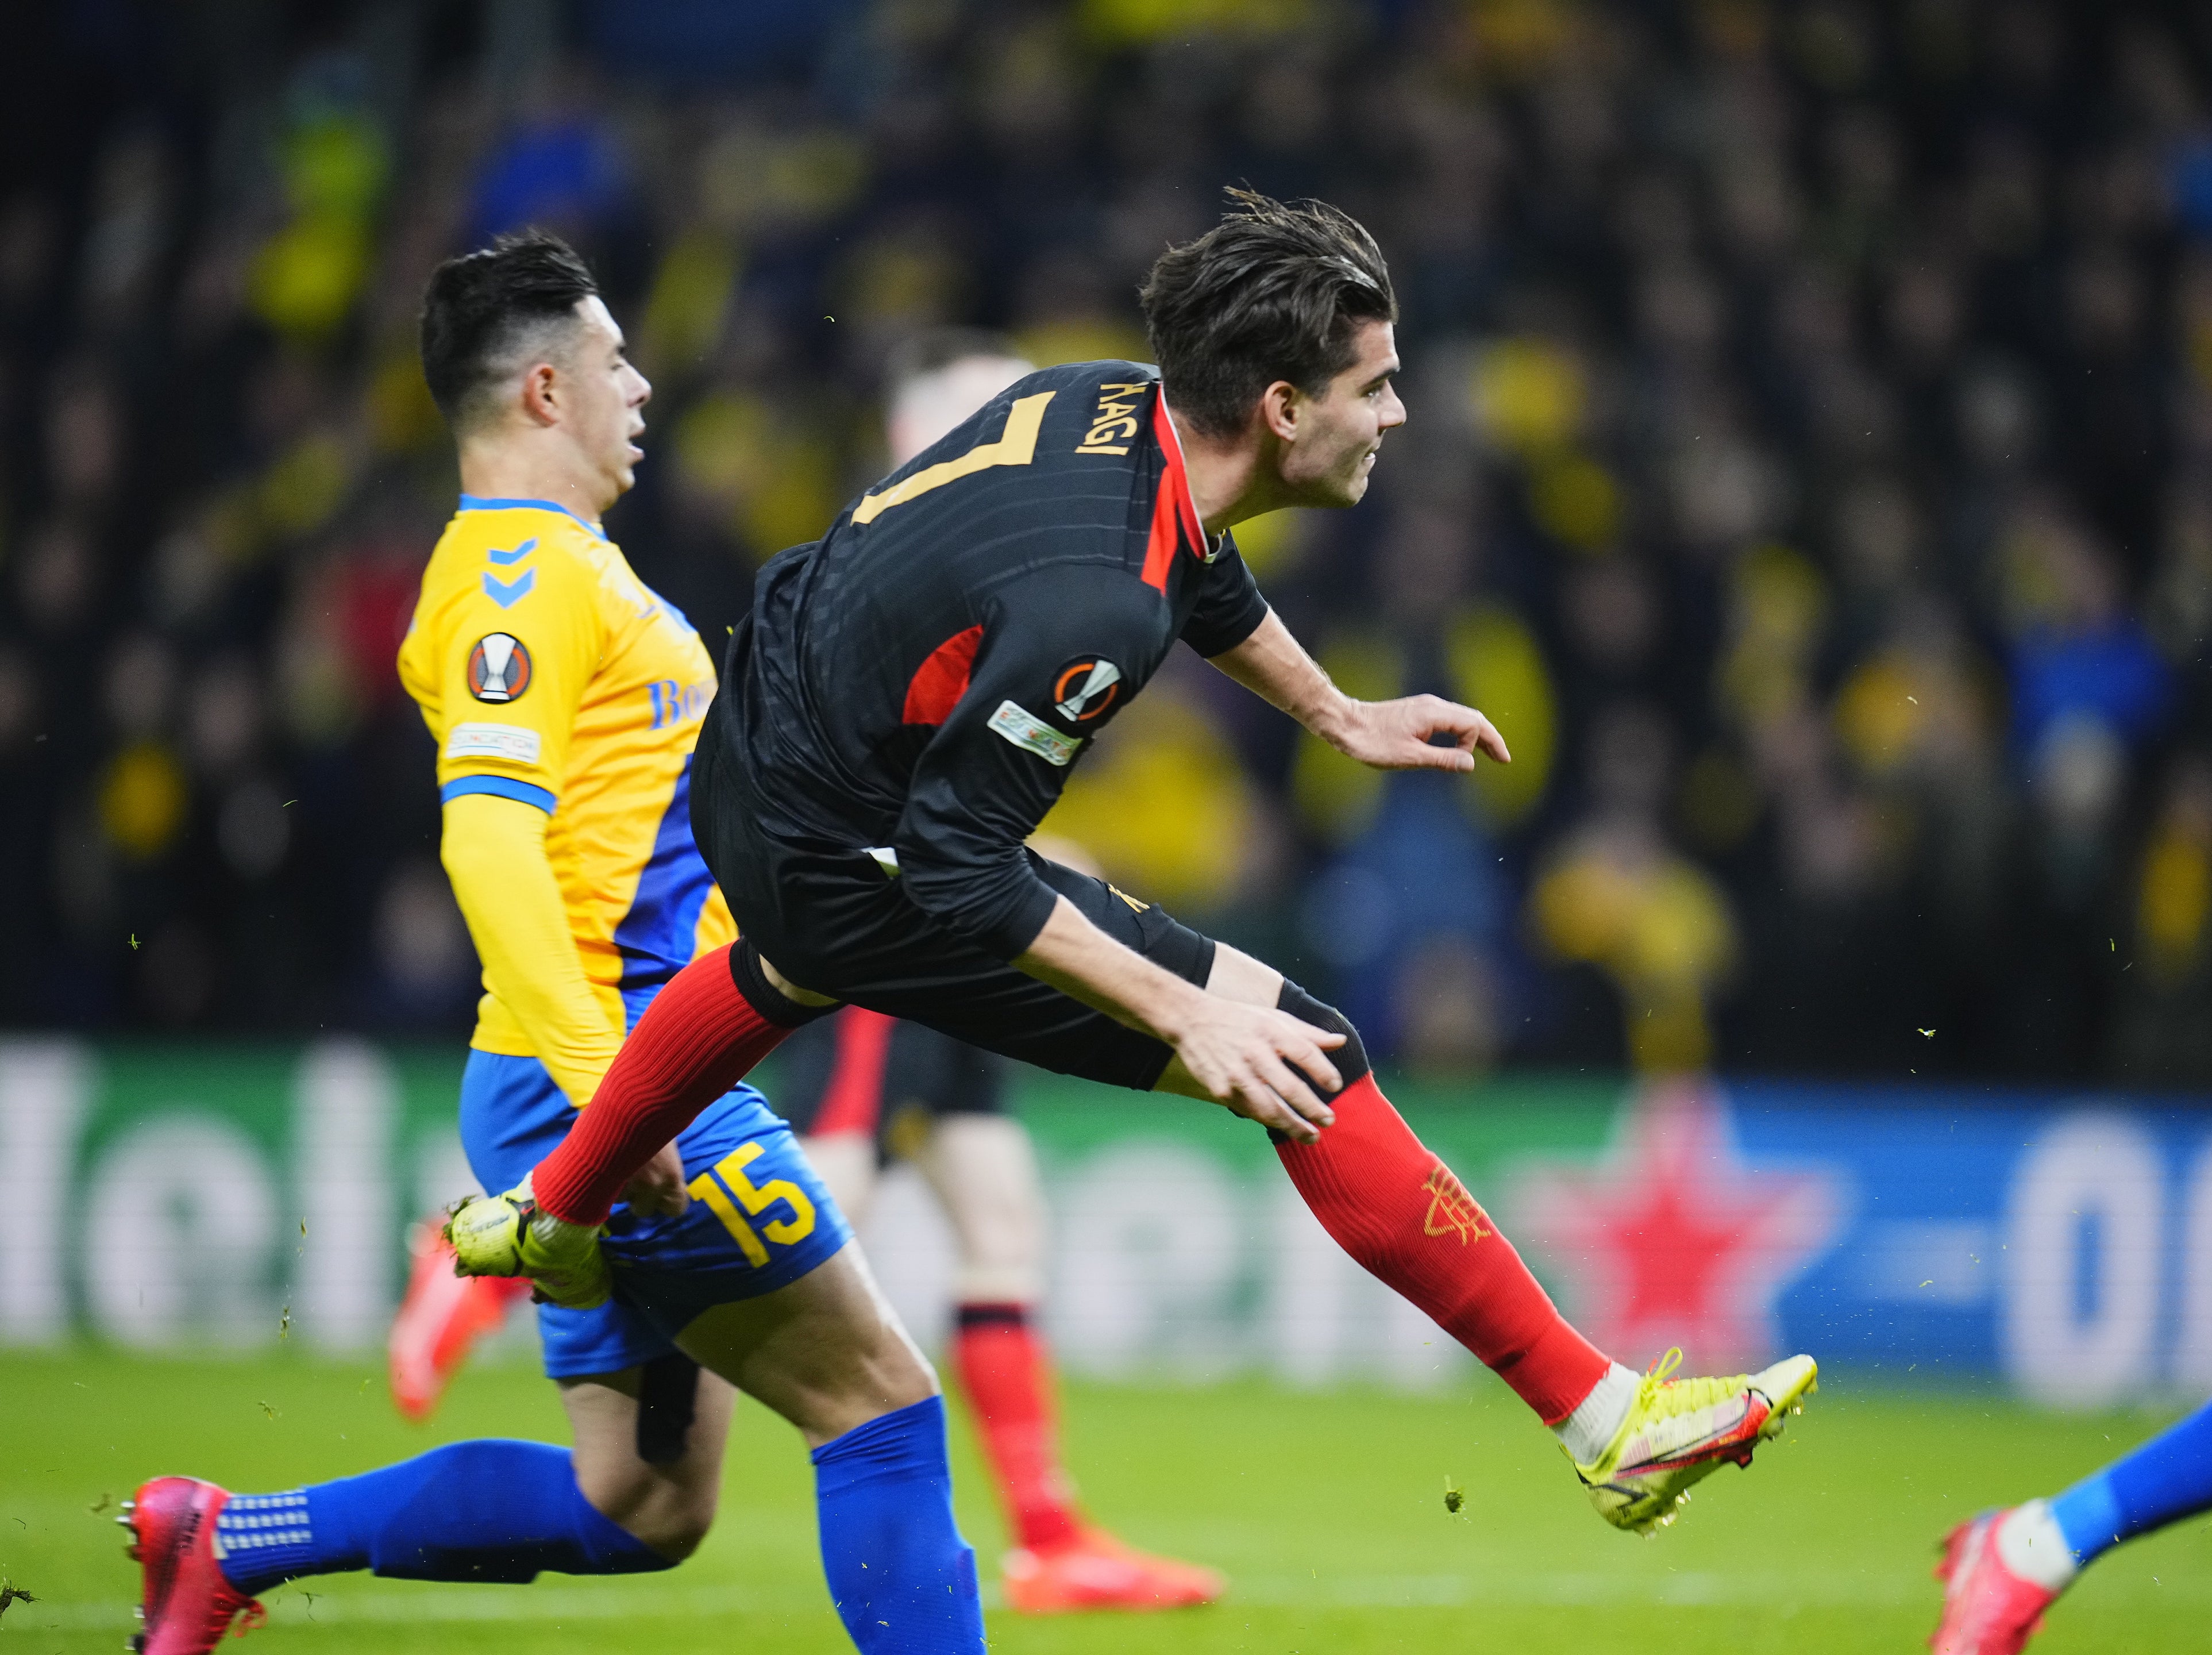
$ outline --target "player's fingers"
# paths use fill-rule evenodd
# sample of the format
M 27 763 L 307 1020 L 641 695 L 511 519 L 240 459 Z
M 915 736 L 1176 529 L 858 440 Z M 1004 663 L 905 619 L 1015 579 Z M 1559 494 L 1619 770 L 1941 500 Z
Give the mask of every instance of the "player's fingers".
M 1242 1077 L 1233 1085 L 1237 1102 L 1235 1111 L 1304 1144 L 1318 1142 L 1319 1129 L 1294 1110 L 1280 1096 L 1257 1077 Z
M 1425 701 L 1425 711 L 1432 707 L 1431 733 L 1449 733 L 1455 745 L 1450 751 L 1469 754 L 1480 751 L 1498 763 L 1510 763 L 1510 754 L 1493 723 L 1478 709 L 1428 697 Z M 1451 764 L 1446 768 L 1466 769 L 1468 764 Z
M 1231 1073 L 1225 1075 L 1220 1086 L 1214 1089 L 1217 1101 L 1239 1117 L 1272 1126 L 1277 1125 L 1280 1116 L 1288 1112 L 1279 1098 L 1253 1077 Z
M 1461 746 L 1439 746 L 1418 739 L 1408 745 L 1401 769 L 1433 769 L 1451 772 L 1465 772 L 1473 769 L 1474 762 L 1472 753 Z
M 1334 1112 L 1302 1074 L 1270 1050 L 1256 1065 L 1260 1080 L 1275 1092 L 1301 1117 L 1323 1126 L 1334 1124 Z
M 1289 1026 L 1276 1044 L 1276 1052 L 1305 1076 L 1331 1093 L 1342 1090 L 1342 1076 L 1325 1054 L 1323 1048 L 1341 1046 L 1344 1037 L 1341 1034 L 1321 1030 L 1285 1014 Z

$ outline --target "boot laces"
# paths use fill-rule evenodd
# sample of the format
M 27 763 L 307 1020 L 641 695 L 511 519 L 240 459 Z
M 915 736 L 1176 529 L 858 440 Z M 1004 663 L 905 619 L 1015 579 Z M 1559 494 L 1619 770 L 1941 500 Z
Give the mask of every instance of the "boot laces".
M 1681 1348 L 1674 1347 L 1651 1365 L 1640 1384 L 1638 1402 L 1642 1409 L 1678 1414 L 1713 1406 L 1737 1395 L 1748 1385 L 1749 1376 L 1673 1378 L 1685 1358 Z

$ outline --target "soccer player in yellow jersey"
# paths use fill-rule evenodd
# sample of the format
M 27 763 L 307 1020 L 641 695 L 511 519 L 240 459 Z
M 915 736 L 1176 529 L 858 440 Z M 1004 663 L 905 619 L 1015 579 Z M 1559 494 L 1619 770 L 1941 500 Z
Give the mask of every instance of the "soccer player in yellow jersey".
M 733 1389 L 739 1385 L 796 1425 L 814 1452 L 823 1556 L 833 1599 L 857 1646 L 872 1655 L 981 1655 L 975 1560 L 951 1518 L 942 1402 L 933 1372 L 879 1296 L 835 1202 L 757 1091 L 715 1086 L 697 1119 L 631 1180 L 606 1229 L 613 1291 L 538 1306 L 546 1371 L 560 1385 L 575 1447 L 491 1439 L 452 1444 L 393 1466 L 279 1494 L 241 1496 L 188 1476 L 149 1481 L 125 1515 L 143 1573 L 143 1655 L 201 1655 L 267 1587 L 307 1575 L 363 1568 L 411 1579 L 527 1581 L 543 1569 L 595 1574 L 665 1569 L 691 1553 L 712 1522 Z M 485 1190 L 507 1189 L 563 1139 L 636 1019 L 671 977 L 735 934 L 729 914 L 691 842 L 687 782 L 698 721 L 714 691 L 712 661 L 688 623 L 641 582 L 600 526 L 601 514 L 630 486 L 648 390 L 583 264 L 555 238 L 533 234 L 440 266 L 422 323 L 425 377 L 459 439 L 463 496 L 428 567 L 400 669 L 438 744 L 444 861 L 483 964 L 486 991 L 461 1090 L 462 1141 Z

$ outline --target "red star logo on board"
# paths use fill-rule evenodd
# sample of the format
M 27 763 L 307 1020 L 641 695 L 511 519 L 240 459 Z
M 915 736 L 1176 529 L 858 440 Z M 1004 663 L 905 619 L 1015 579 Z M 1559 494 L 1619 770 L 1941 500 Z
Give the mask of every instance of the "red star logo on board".
M 1595 1169 L 1542 1165 L 1523 1173 L 1516 1185 L 1516 1232 L 1569 1287 L 1574 1318 L 1598 1347 L 1635 1366 L 1680 1344 L 1691 1371 L 1723 1372 L 1755 1370 L 1782 1350 L 1776 1305 L 1782 1289 L 1830 1248 L 1840 1232 L 1847 1200 L 1844 1179 L 1829 1172 L 1755 1169 L 1741 1157 L 1727 1105 L 1717 1089 L 1703 1080 L 1675 1080 L 1650 1086 L 1633 1097 L 1616 1122 L 1612 1143 Z

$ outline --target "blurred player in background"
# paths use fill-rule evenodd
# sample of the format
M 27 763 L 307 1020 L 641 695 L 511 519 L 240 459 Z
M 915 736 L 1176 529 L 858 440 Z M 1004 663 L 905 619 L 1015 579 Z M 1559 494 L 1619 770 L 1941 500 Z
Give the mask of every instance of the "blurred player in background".
M 1084 1518 L 1059 1456 L 1050 1357 L 1036 1323 L 1043 1281 L 1044 1204 L 1034 1150 L 1026 1128 L 1005 1110 L 1006 1060 L 926 1027 L 854 1007 L 797 1031 L 779 1052 L 775 1106 L 802 1136 L 805 1152 L 853 1223 L 864 1223 L 881 1165 L 896 1158 L 913 1162 L 948 1218 L 959 1250 L 951 1361 L 970 1406 L 1015 1549 L 1003 1561 L 1003 1594 L 1009 1607 L 1031 1615 L 1093 1608 L 1152 1609 L 1212 1602 L 1225 1584 L 1215 1571 L 1136 1552 Z M 887 436 L 892 468 L 902 467 L 1034 368 L 1006 338 L 976 330 L 945 329 L 916 337 L 895 354 L 887 379 Z M 1039 849 L 1065 865 L 1085 867 L 1079 847 L 1036 842 Z M 502 1278 L 472 1278 L 475 1286 L 509 1287 Z
M 1261 595 L 1229 530 L 1285 506 L 1350 507 L 1363 496 L 1383 438 L 1407 417 L 1395 389 L 1396 306 L 1386 261 L 1367 230 L 1325 203 L 1281 204 L 1239 190 L 1221 224 L 1156 261 L 1141 296 L 1158 368 L 1121 360 L 1068 364 L 1026 377 L 842 512 L 822 541 L 782 552 L 761 572 L 698 745 L 693 831 L 742 928 L 739 942 L 682 970 L 634 1030 L 579 1124 L 520 1186 L 460 1207 L 453 1226 L 464 1263 L 479 1274 L 529 1274 L 557 1297 L 602 1272 L 598 1232 L 623 1184 L 706 1104 L 800 1026 L 850 1001 L 1052 1069 L 1126 1087 L 1212 1100 L 1268 1129 L 1285 1175 L 1338 1244 L 1495 1370 L 1559 1440 L 1597 1512 L 1617 1528 L 1642 1532 L 1673 1520 L 1692 1485 L 1724 1463 L 1747 1464 L 1815 1385 L 1815 1364 L 1798 1354 L 1755 1374 L 1676 1380 L 1674 1353 L 1642 1376 L 1595 1348 L 1564 1318 L 1494 1221 L 1389 1104 L 1350 1021 L 1279 972 L 1130 895 L 1026 848 L 1090 738 L 1143 689 L 1180 641 L 1345 754 L 1376 769 L 1464 772 L 1510 754 L 1481 713 L 1430 695 L 1364 703 L 1335 687 Z
M 395 1407 L 410 1422 L 427 1422 L 476 1342 L 499 1330 L 514 1306 L 529 1297 L 528 1284 L 517 1279 L 460 1276 L 453 1270 L 453 1250 L 442 1234 L 442 1214 L 424 1220 L 411 1229 L 408 1239 L 412 1263 L 408 1284 L 387 1336 L 388 1379 Z
M 757 1091 L 726 1088 L 627 1183 L 606 1240 L 620 1282 L 539 1306 L 544 1367 L 559 1385 L 576 1446 L 489 1439 L 448 1445 L 392 1467 L 277 1494 L 240 1496 L 188 1476 L 149 1482 L 125 1515 L 143 1573 L 144 1655 L 192 1655 L 210 1649 L 259 1591 L 303 1576 L 365 1568 L 398 1578 L 521 1582 L 546 1569 L 585 1575 L 668 1569 L 694 1551 L 713 1521 L 735 1386 L 797 1425 L 814 1454 L 822 1549 L 831 1595 L 857 1646 L 872 1655 L 981 1655 L 982 1630 L 973 1558 L 952 1520 L 942 1403 L 932 1371 L 879 1296 L 835 1202 Z M 505 1189 L 563 1139 L 637 1019 L 688 962 L 727 946 L 735 927 L 689 834 L 689 783 L 696 733 L 714 688 L 712 660 L 689 624 L 639 581 L 599 520 L 631 483 L 648 391 L 582 263 L 556 239 L 529 235 L 443 265 L 432 279 L 422 317 L 423 371 L 460 445 L 461 505 L 432 554 L 399 667 L 438 744 L 443 859 L 483 964 L 486 990 L 461 1089 L 462 1143 L 485 1188 Z
M 2016 1655 L 2040 1626 L 2044 1613 L 2092 1561 L 2116 1545 L 2212 1509 L 2212 1403 L 2056 1496 L 1980 1514 L 1948 1535 L 1936 1575 L 1946 1585 L 1942 1622 L 1929 1643 L 1938 1655 Z

